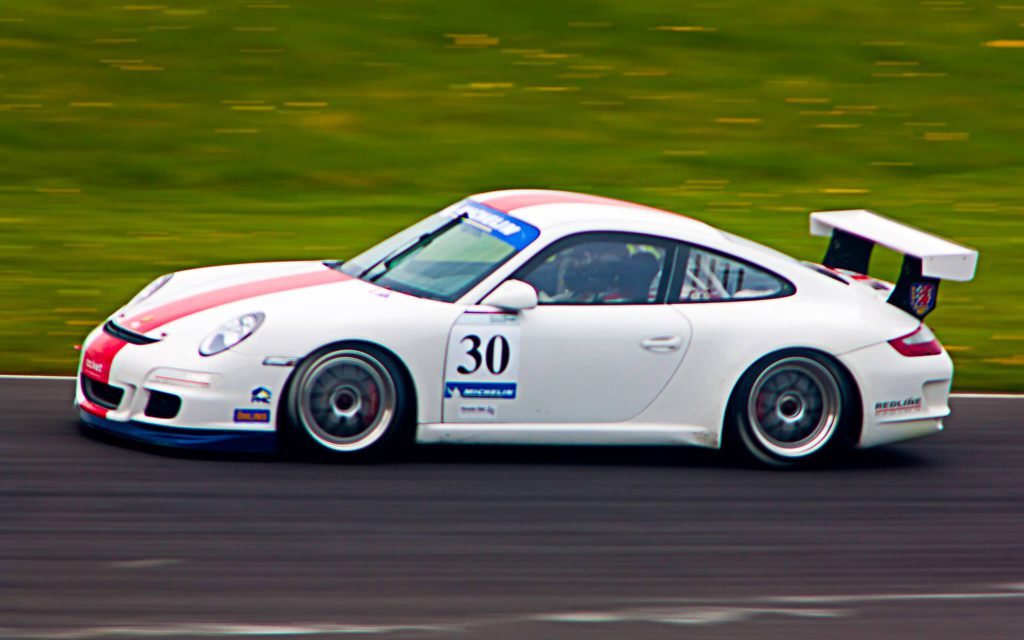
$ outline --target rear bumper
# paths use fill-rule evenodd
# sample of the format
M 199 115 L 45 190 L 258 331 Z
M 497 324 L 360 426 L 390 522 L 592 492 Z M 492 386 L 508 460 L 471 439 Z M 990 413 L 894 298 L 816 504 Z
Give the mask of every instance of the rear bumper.
M 99 417 L 83 409 L 79 411 L 82 424 L 88 429 L 114 436 L 123 439 L 164 447 L 218 452 L 271 453 L 277 450 L 276 432 L 266 432 L 240 431 L 157 426 L 136 421 L 117 421 Z
M 942 432 L 944 419 L 950 412 L 948 401 L 953 371 L 952 361 L 945 351 L 938 355 L 915 357 L 902 356 L 886 342 L 841 355 L 839 359 L 852 373 L 857 383 L 862 401 L 863 425 L 858 447 L 863 448 L 922 437 Z

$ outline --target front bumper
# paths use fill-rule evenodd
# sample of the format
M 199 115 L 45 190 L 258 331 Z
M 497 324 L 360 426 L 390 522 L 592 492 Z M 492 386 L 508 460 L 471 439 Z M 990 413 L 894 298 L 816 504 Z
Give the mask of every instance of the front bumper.
M 137 442 L 165 447 L 219 452 L 270 453 L 277 451 L 277 438 L 274 432 L 252 432 L 228 430 L 194 429 L 171 427 L 163 427 L 136 421 L 117 421 L 99 417 L 85 410 L 80 410 L 81 422 L 86 429 Z
M 212 451 L 271 452 L 277 449 L 276 425 L 279 396 L 291 372 L 291 367 L 264 366 L 262 357 L 230 350 L 210 357 L 199 356 L 194 339 L 170 337 L 162 342 L 139 345 L 118 342 L 116 355 L 98 372 L 80 365 L 75 402 L 85 428 L 121 438 L 160 446 Z M 109 336 L 101 336 L 102 329 L 97 329 L 87 339 L 83 347 L 83 364 L 87 361 L 94 343 L 101 338 L 109 343 Z M 201 386 L 163 374 L 176 372 L 203 375 L 208 382 Z M 174 409 L 167 411 L 153 411 L 154 396 L 176 399 Z M 93 387 L 88 394 L 82 379 L 97 381 L 107 392 L 98 396 Z

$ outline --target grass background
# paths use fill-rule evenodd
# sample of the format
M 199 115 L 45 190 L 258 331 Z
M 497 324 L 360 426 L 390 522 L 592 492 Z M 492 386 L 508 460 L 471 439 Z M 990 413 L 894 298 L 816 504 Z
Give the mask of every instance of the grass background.
M 944 284 L 931 323 L 957 360 L 959 389 L 1024 390 L 1024 152 L 1024 1 L 800 0 L 770 4 L 757 0 L 578 0 L 497 2 L 458 0 L 234 0 L 120 5 L 117 0 L 3 0 L 0 18 L 0 372 L 71 374 L 77 357 L 71 345 L 155 275 L 182 268 L 228 262 L 349 256 L 391 232 L 471 192 L 510 187 L 562 188 L 625 198 L 685 213 L 807 259 L 821 259 L 826 240 L 807 236 L 807 214 L 816 209 L 869 207 L 981 250 L 977 281 Z M 880 275 L 895 275 L 896 256 L 879 259 Z

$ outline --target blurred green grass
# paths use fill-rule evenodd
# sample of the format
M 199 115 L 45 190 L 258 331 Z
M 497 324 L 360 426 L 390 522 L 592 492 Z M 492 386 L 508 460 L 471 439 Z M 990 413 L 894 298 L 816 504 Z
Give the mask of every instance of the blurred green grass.
M 71 346 L 114 308 L 160 272 L 216 263 L 348 256 L 404 225 L 469 193 L 505 187 L 565 188 L 630 199 L 685 213 L 807 259 L 820 259 L 825 241 L 807 235 L 807 213 L 815 209 L 869 207 L 981 250 L 977 281 L 943 284 L 939 308 L 929 319 L 957 360 L 957 389 L 1024 390 L 1024 163 L 1020 145 L 1024 124 L 1024 5 L 947 0 L 917 2 L 806 0 L 771 5 L 753 0 L 492 2 L 398 0 L 350 2 L 278 0 L 128 4 L 79 0 L 4 0 L 0 16 L 0 372 L 71 374 L 77 357 Z M 896 257 L 881 258 L 879 275 L 895 274 Z

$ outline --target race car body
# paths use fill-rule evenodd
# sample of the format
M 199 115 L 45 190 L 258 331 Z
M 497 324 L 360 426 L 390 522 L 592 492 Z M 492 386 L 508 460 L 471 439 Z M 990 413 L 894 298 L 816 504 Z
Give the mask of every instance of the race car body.
M 164 445 L 241 450 L 273 450 L 282 441 L 342 459 L 366 457 L 394 449 L 404 441 L 427 443 L 555 444 L 687 444 L 707 447 L 734 446 L 767 464 L 792 466 L 853 446 L 863 447 L 936 433 L 947 413 L 953 363 L 921 320 L 935 305 L 939 279 L 970 280 L 977 253 L 865 211 L 814 213 L 811 232 L 832 236 L 824 266 L 809 264 L 689 218 L 635 204 L 569 192 L 518 190 L 472 195 L 346 262 L 299 262 L 222 266 L 179 272 L 157 280 L 88 336 L 83 348 L 76 403 L 87 427 Z M 908 255 L 895 286 L 863 275 L 875 242 Z

